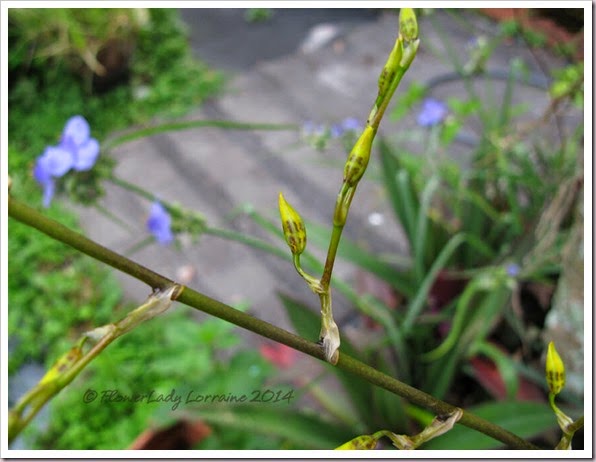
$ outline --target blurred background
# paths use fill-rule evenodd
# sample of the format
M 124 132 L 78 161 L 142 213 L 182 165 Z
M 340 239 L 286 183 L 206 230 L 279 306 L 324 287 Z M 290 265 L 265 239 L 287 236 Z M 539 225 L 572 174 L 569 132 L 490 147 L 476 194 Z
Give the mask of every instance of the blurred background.
M 277 197 L 280 190 L 306 221 L 309 241 L 303 264 L 314 274 L 320 273 L 331 228 L 331 219 L 346 156 L 364 124 L 377 94 L 377 79 L 397 34 L 397 10 L 365 9 L 15 9 L 9 9 L 9 171 L 12 181 L 11 194 L 106 246 L 170 278 L 314 341 L 319 336 L 318 302 L 294 270 L 277 221 Z M 354 199 L 334 270 L 334 313 L 342 334 L 342 350 L 436 397 L 474 412 L 546 448 L 555 446 L 561 434 L 549 405 L 543 370 L 546 344 L 553 339 L 567 367 L 567 386 L 557 400 L 576 419 L 583 410 L 583 9 L 418 9 L 420 48 L 381 124 L 371 163 Z M 158 320 L 151 321 L 115 342 L 48 406 L 11 447 L 43 449 L 330 449 L 356 436 L 384 429 L 413 435 L 433 418 L 427 411 L 294 351 L 180 305 Z M 119 319 L 148 296 L 148 287 L 9 219 L 9 405 L 13 405 L 85 331 Z M 100 145 L 100 155 L 90 171 L 70 171 L 57 179 L 50 207 L 42 207 L 43 190 L 31 173 L 46 147 L 58 144 L 67 119 L 82 114 Z M 135 394 L 249 395 L 253 403 L 156 403 L 107 400 L 84 404 L 82 396 L 88 389 Z M 496 441 L 460 427 L 424 447 L 430 449 L 486 449 L 498 447 Z M 160 244 L 147 225 L 155 200 L 170 214 L 174 242 Z M 573 448 L 583 448 L 583 435 L 577 434 Z

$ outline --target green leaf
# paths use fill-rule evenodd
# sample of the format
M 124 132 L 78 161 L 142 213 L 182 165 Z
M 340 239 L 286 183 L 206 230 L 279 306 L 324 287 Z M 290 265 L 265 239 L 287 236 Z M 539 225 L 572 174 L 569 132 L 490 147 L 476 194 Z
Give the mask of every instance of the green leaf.
M 426 253 L 425 249 L 427 241 L 427 234 L 429 222 L 429 210 L 431 206 L 432 197 L 439 186 L 439 181 L 437 177 L 433 176 L 428 181 L 421 194 L 420 201 L 420 205 L 416 219 L 416 224 L 414 238 L 411 242 L 413 246 L 413 250 L 415 269 L 416 281 L 422 281 L 426 269 L 424 263 Z
M 429 366 L 425 385 L 427 392 L 437 399 L 443 399 L 452 386 L 453 380 L 458 372 L 462 354 L 460 345 L 448 352 L 446 356 L 441 358 L 440 361 L 436 361 Z
M 472 413 L 489 421 L 525 439 L 534 437 L 558 425 L 551 409 L 546 403 L 526 402 L 494 402 L 467 409 Z M 461 425 L 456 425 L 452 430 L 438 438 L 431 441 L 422 446 L 422 449 L 445 450 L 481 450 L 502 448 L 503 444 L 490 437 Z
M 466 237 L 463 233 L 458 233 L 451 238 L 438 255 L 419 288 L 415 298 L 409 304 L 407 310 L 402 326 L 404 335 L 406 335 L 412 327 L 416 318 L 422 310 L 427 299 L 428 294 L 434 281 L 441 269 L 445 267 L 451 257 L 462 243 L 466 241 Z
M 318 341 L 318 337 L 321 325 L 320 326 L 321 321 L 319 316 L 311 308 L 304 304 L 282 293 L 278 293 L 286 311 L 295 330 L 298 335 L 306 339 L 313 341 Z
M 461 337 L 461 333 L 465 326 L 467 321 L 469 321 L 468 310 L 475 295 L 479 292 L 484 290 L 480 285 L 478 278 L 475 278 L 468 284 L 459 298 L 456 304 L 455 312 L 450 330 L 447 336 L 439 346 L 423 355 L 423 361 L 434 362 L 440 359 L 457 344 Z
M 490 343 L 483 341 L 478 346 L 478 352 L 485 355 L 495 363 L 506 388 L 506 393 L 507 399 L 515 399 L 519 386 L 518 374 L 516 365 L 509 355 L 508 355 Z
M 317 416 L 297 413 L 295 409 L 273 407 L 278 405 L 272 404 L 268 407 L 262 403 L 258 406 L 254 405 L 245 405 L 232 407 L 224 406 L 200 406 L 198 413 L 201 419 L 209 423 L 220 425 L 223 432 L 227 429 L 238 429 L 249 432 L 259 433 L 283 439 L 285 444 L 289 442 L 297 449 L 333 449 L 354 436 L 349 428 L 334 423 L 323 421 Z
M 400 217 L 400 222 L 404 228 L 408 237 L 410 243 L 412 246 L 416 238 L 416 218 L 419 208 L 419 202 L 414 188 L 413 181 L 410 174 L 405 170 L 400 169 L 394 174 L 398 193 L 397 199 L 403 204 L 403 210 Z
M 440 134 L 440 141 L 443 146 L 448 146 L 455 138 L 459 132 L 463 124 L 459 121 L 454 119 L 447 119 L 443 125 Z
M 406 171 L 400 171 L 400 166 L 389 145 L 383 138 L 379 138 L 379 150 L 381 157 L 382 175 L 385 187 L 394 212 L 395 217 L 404 229 L 410 243 L 412 242 L 415 211 L 416 208 L 413 203 L 412 183 Z M 407 193 L 403 189 L 410 189 Z

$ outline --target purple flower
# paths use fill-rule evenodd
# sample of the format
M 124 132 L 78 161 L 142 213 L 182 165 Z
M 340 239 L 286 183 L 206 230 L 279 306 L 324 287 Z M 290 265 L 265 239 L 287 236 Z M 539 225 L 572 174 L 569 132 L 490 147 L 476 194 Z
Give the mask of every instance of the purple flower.
M 417 123 L 421 126 L 425 127 L 429 127 L 438 124 L 444 120 L 448 112 L 447 107 L 444 103 L 438 100 L 432 98 L 428 98 L 424 100 L 421 112 L 418 115 L 417 119 Z
M 151 212 L 147 222 L 147 228 L 154 236 L 159 244 L 166 245 L 172 242 L 174 238 L 171 228 L 171 216 L 165 209 L 160 202 L 156 201 L 152 205 Z
M 506 271 L 507 275 L 514 278 L 514 277 L 518 276 L 521 270 L 519 266 L 520 265 L 514 264 L 516 263 L 511 263 L 506 266 Z
M 304 135 L 308 137 L 311 136 L 320 136 L 324 135 L 326 130 L 324 125 L 320 124 L 316 124 L 312 121 L 309 120 L 304 123 L 302 129 Z
M 72 169 L 79 171 L 87 171 L 93 167 L 99 154 L 99 144 L 97 140 L 90 137 L 90 128 L 86 120 L 82 116 L 78 115 L 69 119 L 66 124 L 58 148 L 70 153 L 72 157 Z
M 352 131 L 359 131 L 363 128 L 358 119 L 353 117 L 349 117 L 345 119 L 340 123 L 332 125 L 330 130 L 331 138 L 338 138 L 347 132 Z
M 362 125 L 358 119 L 353 117 L 349 117 L 345 119 L 344 119 L 341 124 L 342 128 L 346 131 L 359 131 L 363 129 Z
M 99 154 L 99 144 L 97 140 L 90 137 L 90 129 L 86 120 L 82 116 L 78 115 L 72 117 L 67 121 L 58 146 L 48 146 L 42 155 L 38 157 L 34 168 L 33 175 L 43 188 L 44 192 L 43 205 L 49 207 L 55 189 L 55 178 L 63 177 L 71 168 L 77 171 L 86 171 L 93 167 Z
M 339 138 L 344 132 L 344 130 L 340 124 L 333 124 L 330 129 L 330 133 L 332 138 Z

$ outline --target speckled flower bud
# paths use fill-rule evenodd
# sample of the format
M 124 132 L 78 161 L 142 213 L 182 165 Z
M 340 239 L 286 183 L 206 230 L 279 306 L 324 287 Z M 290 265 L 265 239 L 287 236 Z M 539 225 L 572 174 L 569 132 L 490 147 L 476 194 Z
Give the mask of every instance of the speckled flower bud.
M 565 369 L 564 364 L 555 347 L 554 342 L 551 341 L 548 345 L 546 360 L 546 377 L 547 383 L 551 392 L 556 395 L 562 390 L 565 384 Z
M 306 246 L 306 231 L 304 223 L 301 217 L 295 210 L 284 198 L 280 191 L 279 198 L 279 210 L 281 218 L 284 235 L 287 243 L 291 250 L 292 254 L 299 255 L 303 252 Z
M 344 182 L 349 186 L 355 186 L 362 177 L 367 167 L 370 158 L 372 143 L 375 135 L 375 131 L 373 127 L 367 126 L 362 134 L 354 146 L 349 156 L 344 169 Z
M 378 80 L 378 97 L 382 98 L 386 92 L 388 90 L 400 64 L 402 57 L 402 47 L 401 38 L 398 38 L 395 42 L 394 46 L 383 68 Z
M 418 26 L 416 16 L 412 8 L 401 8 L 399 16 L 399 23 L 400 33 L 404 40 L 408 42 L 418 39 Z

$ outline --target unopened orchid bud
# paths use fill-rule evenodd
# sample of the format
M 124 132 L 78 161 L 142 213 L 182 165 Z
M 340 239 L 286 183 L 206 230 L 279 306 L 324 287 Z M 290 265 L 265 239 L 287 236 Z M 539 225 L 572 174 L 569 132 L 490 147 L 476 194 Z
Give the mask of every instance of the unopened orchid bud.
M 349 186 L 355 186 L 362 177 L 367 167 L 370 158 L 372 143 L 376 132 L 374 128 L 370 126 L 367 126 L 350 153 L 344 168 L 344 182 Z
M 410 8 L 402 8 L 400 12 L 400 17 L 399 21 L 400 25 L 400 34 L 399 36 L 402 40 L 402 44 L 403 48 L 400 63 L 400 67 L 404 70 L 408 69 L 410 65 L 416 56 L 420 41 L 418 38 L 418 27 L 414 11 Z
M 279 193 L 279 208 L 285 240 L 290 248 L 293 255 L 300 255 L 304 250 L 306 246 L 306 229 L 303 220 L 296 210 L 285 200 L 281 192 Z
M 402 56 L 402 41 L 399 37 L 395 42 L 394 46 L 383 68 L 378 80 L 378 98 L 382 99 L 389 88 L 393 79 L 397 72 Z
M 418 37 L 418 26 L 416 16 L 412 8 L 400 8 L 399 21 L 400 34 L 406 42 L 410 42 L 416 40 Z
M 551 341 L 548 345 L 546 359 L 546 377 L 547 383 L 551 392 L 556 396 L 562 390 L 565 384 L 565 369 L 564 364 L 555 347 L 554 342 Z

